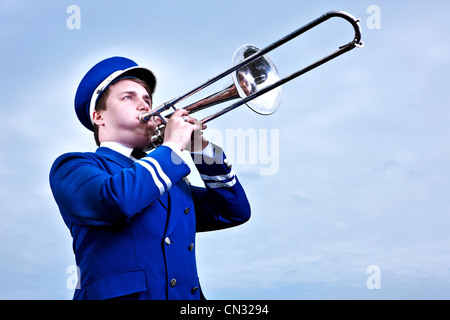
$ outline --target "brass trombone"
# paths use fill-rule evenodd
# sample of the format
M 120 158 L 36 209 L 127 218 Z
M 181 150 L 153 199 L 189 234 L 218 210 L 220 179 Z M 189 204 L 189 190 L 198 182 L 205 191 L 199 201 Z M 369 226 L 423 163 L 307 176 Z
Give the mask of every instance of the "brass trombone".
M 220 103 L 239 98 L 241 99 L 220 111 L 201 120 L 204 124 L 246 103 L 255 112 L 265 115 L 271 114 L 278 109 L 281 99 L 281 85 L 292 80 L 309 71 L 357 47 L 363 47 L 361 40 L 361 28 L 359 24 L 360 20 L 343 11 L 330 11 L 293 32 L 262 49 L 249 45 L 244 45 L 237 49 L 233 56 L 232 67 L 201 85 L 181 96 L 165 103 L 150 112 L 143 112 L 139 115 L 139 119 L 142 123 L 146 123 L 153 117 L 157 116 L 161 118 L 164 124 L 159 127 L 152 138 L 150 149 L 155 148 L 162 144 L 166 122 L 165 118 L 169 118 L 171 114 L 164 117 L 161 113 L 169 109 L 177 110 L 176 104 L 209 86 L 227 75 L 232 74 L 233 84 L 229 87 L 183 108 L 190 114 Z M 338 48 L 338 50 L 280 80 L 276 67 L 266 54 L 311 29 L 333 17 L 343 18 L 349 22 L 353 27 L 355 34 L 352 41 Z

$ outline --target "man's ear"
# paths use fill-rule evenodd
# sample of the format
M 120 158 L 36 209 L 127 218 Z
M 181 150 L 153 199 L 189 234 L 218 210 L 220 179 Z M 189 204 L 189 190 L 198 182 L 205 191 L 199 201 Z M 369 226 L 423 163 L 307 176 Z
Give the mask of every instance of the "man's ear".
M 96 110 L 94 110 L 93 115 L 93 122 L 98 126 L 102 126 L 104 124 L 104 120 L 102 116 L 101 112 L 100 112 Z

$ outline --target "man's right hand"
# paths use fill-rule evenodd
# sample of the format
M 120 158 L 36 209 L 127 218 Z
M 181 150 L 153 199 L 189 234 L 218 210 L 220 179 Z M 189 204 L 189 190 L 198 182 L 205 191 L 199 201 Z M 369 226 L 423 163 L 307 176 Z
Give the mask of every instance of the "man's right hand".
M 200 131 L 206 128 L 206 125 L 202 126 L 201 122 L 198 121 L 194 118 L 189 116 L 188 112 L 183 109 L 177 109 L 171 116 L 167 123 L 164 134 L 164 143 L 169 143 L 169 142 L 173 145 L 175 144 L 179 149 L 181 151 L 185 149 L 187 145 L 191 142 L 191 138 L 194 131 Z

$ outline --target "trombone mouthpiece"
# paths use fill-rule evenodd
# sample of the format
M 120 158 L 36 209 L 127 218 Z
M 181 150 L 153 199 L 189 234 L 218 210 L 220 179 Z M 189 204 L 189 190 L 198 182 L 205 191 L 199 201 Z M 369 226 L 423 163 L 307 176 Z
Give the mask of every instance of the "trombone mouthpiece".
M 145 124 L 146 123 L 150 120 L 150 117 L 151 113 L 147 112 L 141 112 L 138 117 L 141 123 Z

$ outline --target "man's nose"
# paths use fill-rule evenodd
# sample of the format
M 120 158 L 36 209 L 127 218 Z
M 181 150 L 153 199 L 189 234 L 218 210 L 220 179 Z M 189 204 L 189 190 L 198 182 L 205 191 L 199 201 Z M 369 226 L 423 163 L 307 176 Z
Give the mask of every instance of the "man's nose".
M 143 100 L 140 100 L 138 104 L 138 110 L 141 111 L 149 111 L 151 108 L 147 102 Z

